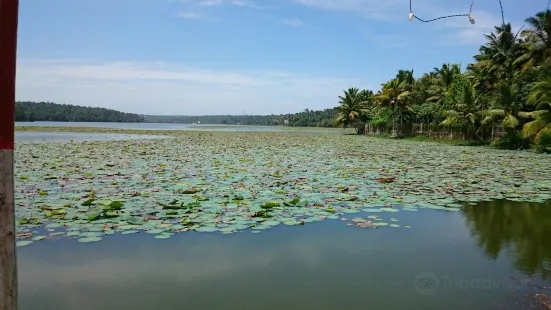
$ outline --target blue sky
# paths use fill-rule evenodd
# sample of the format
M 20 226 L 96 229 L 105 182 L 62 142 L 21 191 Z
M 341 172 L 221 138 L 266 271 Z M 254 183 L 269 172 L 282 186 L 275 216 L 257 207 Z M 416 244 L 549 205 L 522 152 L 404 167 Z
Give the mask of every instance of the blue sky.
M 130 112 L 149 114 L 275 114 L 329 108 L 335 106 L 343 89 L 350 87 L 368 88 L 376 91 L 381 83 L 393 77 L 399 69 L 414 69 L 416 77 L 445 62 L 468 64 L 484 40 L 483 34 L 502 22 L 498 0 L 476 0 L 472 11 L 477 23 L 472 26 L 465 17 L 429 23 L 408 20 L 409 0 L 110 0 L 20 0 L 20 15 L 18 57 L 17 100 L 42 101 L 104 107 Z M 425 19 L 451 14 L 468 12 L 470 0 L 413 0 L 413 12 Z M 518 30 L 525 18 L 545 9 L 547 0 L 503 0 L 506 19 Z

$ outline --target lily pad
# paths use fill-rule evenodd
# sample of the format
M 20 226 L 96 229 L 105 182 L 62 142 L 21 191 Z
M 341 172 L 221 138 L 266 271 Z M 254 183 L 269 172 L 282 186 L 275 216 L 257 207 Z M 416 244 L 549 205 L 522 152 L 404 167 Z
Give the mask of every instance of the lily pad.
M 16 244 L 17 247 L 23 247 L 29 245 L 33 243 L 33 241 L 26 240 L 24 241 L 17 241 Z
M 78 242 L 84 243 L 97 242 L 101 241 L 103 239 L 100 237 L 84 237 L 86 238 L 82 238 L 78 239 Z

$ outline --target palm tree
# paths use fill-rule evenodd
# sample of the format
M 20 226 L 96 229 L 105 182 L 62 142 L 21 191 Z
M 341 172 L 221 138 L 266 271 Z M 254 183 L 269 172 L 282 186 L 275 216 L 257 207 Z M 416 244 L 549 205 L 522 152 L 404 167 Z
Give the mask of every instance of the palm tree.
M 549 35 L 551 32 L 551 9 L 537 13 L 534 17 L 529 17 L 524 21 L 531 27 L 523 31 L 520 35 L 525 39 L 523 44 L 526 49 L 526 52 L 518 58 L 515 63 L 523 65 L 524 69 L 535 67 L 545 62 L 550 63 L 551 61 L 551 39 Z
M 444 63 L 441 68 L 435 68 L 433 69 L 441 79 L 443 85 L 446 89 L 453 83 L 455 76 L 461 73 L 461 69 L 459 64 L 454 64 Z
M 523 135 L 527 138 L 535 137 L 535 142 L 539 144 L 544 136 L 551 136 L 551 75 L 549 75 L 545 80 L 535 83 L 528 98 L 528 104 L 535 106 L 536 110 L 533 112 L 527 113 L 534 120 L 524 125 L 523 130 Z
M 460 86 L 460 94 L 456 96 L 452 96 L 450 104 L 451 109 L 445 111 L 443 115 L 447 118 L 440 125 L 459 128 L 465 131 L 466 138 L 470 139 L 475 133 L 478 137 L 478 128 L 479 118 L 478 111 L 480 111 L 480 96 L 476 94 L 474 87 L 468 81 L 463 81 Z
M 488 35 L 485 35 L 487 42 L 486 44 L 480 47 L 480 54 L 474 57 L 476 61 L 478 61 L 480 66 L 485 67 L 488 71 L 488 73 L 494 77 L 503 78 L 510 80 L 513 76 L 517 58 L 522 55 L 523 51 L 521 42 L 517 37 L 518 34 L 513 34 L 511 24 L 507 23 L 500 26 L 495 26 L 495 33 L 493 32 Z
M 374 96 L 374 100 L 378 102 L 381 106 L 390 108 L 392 112 L 393 124 L 393 136 L 400 135 L 396 129 L 396 118 L 399 119 L 400 124 L 402 124 L 408 113 L 413 111 L 408 100 L 411 94 L 415 80 L 413 76 L 413 70 L 399 70 L 397 76 L 393 79 L 382 85 L 382 89 Z
M 344 96 L 339 96 L 339 105 L 337 108 L 337 114 L 336 125 L 345 128 L 353 126 L 359 135 L 363 132 L 365 124 L 365 120 L 368 114 L 368 105 L 369 105 L 372 93 L 371 91 L 361 91 L 357 88 L 350 88 L 344 91 Z
M 434 68 L 433 71 L 436 78 L 434 83 L 430 86 L 429 91 L 432 95 L 425 101 L 435 103 L 440 105 L 443 103 L 445 95 L 447 91 L 453 82 L 456 76 L 461 73 L 460 64 L 452 64 L 444 63 L 441 68 Z
M 512 133 L 520 124 L 519 117 L 525 118 L 529 117 L 529 113 L 521 111 L 524 107 L 522 102 L 518 100 L 517 90 L 512 83 L 503 83 L 499 89 L 499 96 L 495 99 L 493 108 L 491 109 L 480 111 L 480 114 L 485 117 L 482 122 L 483 125 L 491 124 L 500 121 L 505 129 Z
M 493 90 L 493 84 L 494 86 L 496 81 L 495 76 L 491 74 L 489 68 L 479 63 L 478 63 L 468 65 L 468 70 L 466 74 L 467 78 L 469 78 L 475 89 L 479 93 L 484 93 Z

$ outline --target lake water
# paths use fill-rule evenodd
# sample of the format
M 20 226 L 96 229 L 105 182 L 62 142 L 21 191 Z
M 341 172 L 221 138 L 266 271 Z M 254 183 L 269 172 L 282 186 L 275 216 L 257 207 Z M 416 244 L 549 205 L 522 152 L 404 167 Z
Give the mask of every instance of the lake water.
M 534 291 L 526 285 L 515 281 L 511 277 L 523 279 L 528 275 L 538 275 L 546 280 L 550 274 L 551 252 L 550 234 L 551 204 L 534 204 L 503 202 L 464 207 L 461 213 L 430 211 L 411 212 L 403 220 L 411 224 L 412 229 L 363 229 L 346 226 L 336 221 L 278 228 L 257 234 L 243 233 L 224 235 L 216 233 L 185 233 L 166 240 L 158 240 L 149 235 L 112 236 L 99 243 L 91 245 L 65 240 L 39 244 L 19 249 L 19 265 L 21 309 L 61 310 L 128 309 L 140 310 L 157 309 L 335 309 L 512 309 L 523 293 Z
M 15 140 L 18 142 L 58 142 L 81 141 L 89 141 L 122 140 L 145 139 L 166 138 L 166 136 L 141 135 L 125 134 L 97 133 L 61 132 L 35 132 L 30 131 L 26 132 L 15 132 Z
M 517 303 L 526 301 L 524 294 L 539 290 L 523 281 L 529 280 L 549 286 L 551 272 L 551 203 L 525 203 L 505 201 L 497 201 L 463 206 L 460 212 L 421 209 L 417 212 L 400 212 L 400 223 L 407 223 L 412 228 L 364 229 L 345 225 L 341 220 L 330 220 L 298 226 L 278 226 L 255 235 L 247 231 L 233 234 L 185 232 L 164 240 L 155 239 L 147 234 L 105 236 L 104 241 L 88 244 L 65 238 L 34 243 L 30 246 L 18 248 L 20 306 L 21 310 L 170 309 L 274 309 L 318 310 L 353 309 L 522 309 Z M 128 135 L 19 132 L 17 141 L 55 141 L 121 139 L 136 138 Z M 160 127 L 180 125 L 153 124 Z M 368 214 L 350 214 L 349 218 Z
M 123 129 L 146 130 L 182 130 L 205 131 L 236 131 L 259 132 L 276 132 L 301 131 L 327 133 L 335 132 L 336 133 L 351 132 L 348 128 L 348 130 L 336 128 L 323 128 L 307 127 L 301 128 L 295 127 L 273 126 L 258 126 L 236 125 L 197 124 L 183 124 L 161 123 L 120 123 L 98 122 L 16 122 L 16 126 L 35 126 L 58 127 L 85 127 L 102 128 Z

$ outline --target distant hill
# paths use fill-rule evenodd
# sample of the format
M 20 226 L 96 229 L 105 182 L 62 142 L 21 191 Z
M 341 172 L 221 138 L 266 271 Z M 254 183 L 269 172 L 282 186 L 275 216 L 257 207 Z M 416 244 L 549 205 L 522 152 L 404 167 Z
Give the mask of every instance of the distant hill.
M 318 111 L 312 111 L 307 109 L 303 112 L 291 114 L 269 115 L 216 115 L 194 116 L 151 115 L 144 115 L 146 122 L 161 123 L 174 123 L 191 124 L 195 123 L 208 124 L 246 125 L 274 126 L 275 125 L 301 126 L 306 127 L 334 127 L 334 121 L 338 112 L 334 108 Z
M 71 122 L 126 122 L 131 123 L 144 122 L 144 117 L 138 114 L 126 113 L 104 108 L 79 106 L 64 104 L 59 104 L 48 102 L 16 102 L 15 109 L 15 121 L 48 121 Z

